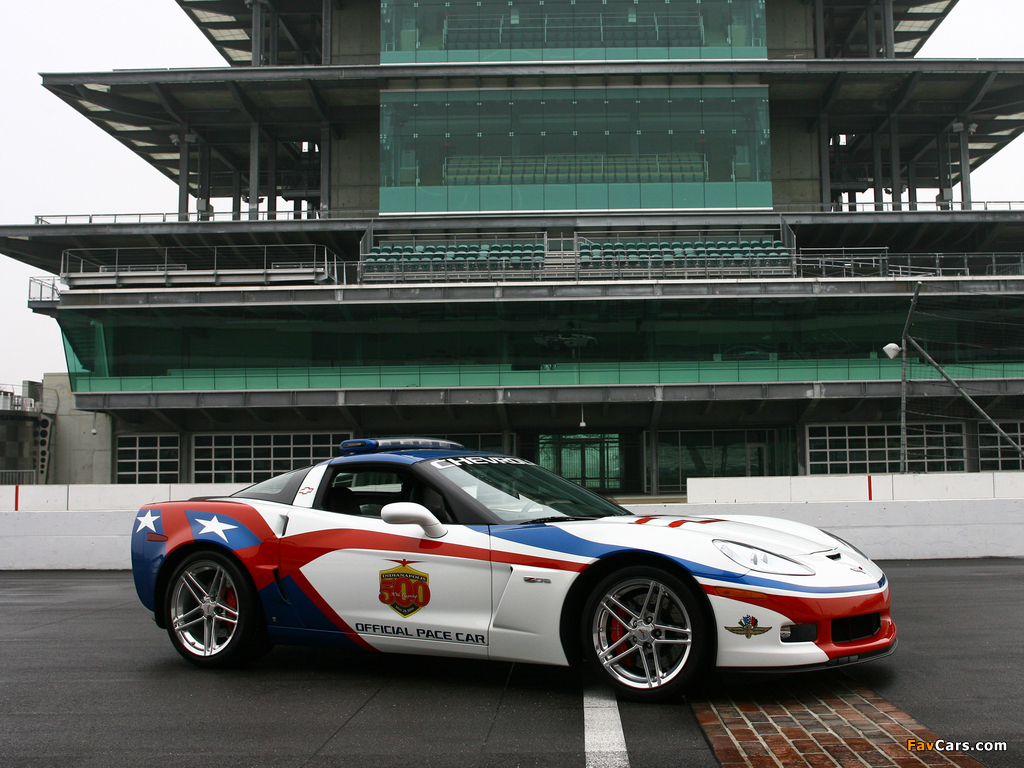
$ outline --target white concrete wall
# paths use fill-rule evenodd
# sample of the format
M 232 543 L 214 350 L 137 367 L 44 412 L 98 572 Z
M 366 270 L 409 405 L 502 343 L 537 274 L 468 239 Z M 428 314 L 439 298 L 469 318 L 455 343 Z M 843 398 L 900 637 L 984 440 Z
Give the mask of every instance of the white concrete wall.
M 101 511 L 120 510 L 135 511 L 145 503 L 187 499 L 199 496 L 228 496 L 249 484 L 157 484 L 135 485 L 26 485 L 18 486 L 15 494 L 15 486 L 0 486 L 0 511 Z M 18 504 L 15 510 L 15 498 L 17 494 Z
M 1024 499 L 1024 472 L 985 472 L 890 475 L 699 478 L 689 478 L 687 486 L 689 504 L 755 502 L 810 502 L 967 499 Z
M 59 485 L 24 486 L 0 486 L 0 570 L 69 569 L 130 569 L 130 536 L 138 510 L 143 504 L 199 496 L 227 495 L 241 489 L 246 484 L 218 485 L 177 484 L 173 485 Z
M 744 514 L 779 517 L 824 528 L 853 543 L 871 557 L 881 559 L 920 559 L 994 557 L 1024 557 L 1024 473 L 1003 473 L 992 475 L 925 476 L 881 476 L 872 478 L 873 501 L 867 501 L 866 477 L 739 478 L 731 480 L 732 490 L 718 489 L 719 503 L 629 504 L 637 513 L 700 515 Z M 14 487 L 0 487 L 0 570 L 31 569 L 125 569 L 130 567 L 130 535 L 139 506 L 148 502 L 232 493 L 242 486 L 154 485 L 146 486 L 21 486 L 18 490 L 18 511 L 14 511 Z M 769 493 L 788 497 L 764 500 Z M 931 492 L 933 499 L 918 498 Z

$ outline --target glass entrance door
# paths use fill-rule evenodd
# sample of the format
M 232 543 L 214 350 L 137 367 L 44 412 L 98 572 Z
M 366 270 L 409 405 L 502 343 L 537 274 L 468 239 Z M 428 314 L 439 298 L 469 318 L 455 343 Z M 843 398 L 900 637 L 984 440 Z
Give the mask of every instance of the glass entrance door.
M 572 481 L 590 489 L 614 491 L 622 488 L 622 469 L 619 434 L 584 434 L 580 435 L 540 435 L 540 464 Z

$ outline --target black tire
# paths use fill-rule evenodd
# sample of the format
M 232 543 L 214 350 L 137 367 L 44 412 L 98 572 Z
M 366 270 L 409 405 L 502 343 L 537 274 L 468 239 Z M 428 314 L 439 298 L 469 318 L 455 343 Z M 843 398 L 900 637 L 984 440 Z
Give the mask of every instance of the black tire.
M 203 668 L 222 668 L 246 663 L 266 653 L 272 647 L 268 637 L 262 606 L 251 580 L 232 558 L 218 552 L 205 550 L 188 555 L 176 568 L 168 584 L 164 609 L 167 630 L 172 643 L 181 656 L 191 663 Z
M 639 701 L 657 701 L 681 695 L 700 681 L 708 671 L 713 645 L 712 627 L 708 625 L 702 605 L 690 584 L 666 570 L 649 566 L 633 566 L 616 571 L 601 581 L 592 592 L 584 608 L 581 631 L 584 658 L 600 679 L 624 697 Z

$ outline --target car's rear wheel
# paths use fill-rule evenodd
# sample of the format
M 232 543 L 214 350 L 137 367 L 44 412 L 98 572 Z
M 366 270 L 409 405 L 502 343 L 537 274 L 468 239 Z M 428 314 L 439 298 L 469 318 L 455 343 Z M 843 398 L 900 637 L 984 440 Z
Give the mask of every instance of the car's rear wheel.
M 591 594 L 583 613 L 582 636 L 585 657 L 601 678 L 620 694 L 636 700 L 658 700 L 681 694 L 706 671 L 712 647 L 711 635 L 701 606 L 690 585 L 667 570 L 644 565 L 618 570 L 600 582 Z
M 262 610 L 257 594 L 248 577 L 231 557 L 212 551 L 201 551 L 186 557 L 178 566 L 170 580 L 165 603 L 168 633 L 175 648 L 187 661 L 202 667 L 224 667 L 247 662 L 265 653 L 270 647 Z

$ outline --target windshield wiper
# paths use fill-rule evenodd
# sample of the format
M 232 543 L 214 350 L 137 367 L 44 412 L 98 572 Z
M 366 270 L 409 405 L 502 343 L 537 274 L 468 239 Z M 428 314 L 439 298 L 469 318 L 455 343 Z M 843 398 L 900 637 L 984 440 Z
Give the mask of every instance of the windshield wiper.
M 578 516 L 558 515 L 556 516 L 552 516 L 521 521 L 517 524 L 521 525 L 571 521 L 576 520 L 588 520 L 599 519 L 594 516 Z

